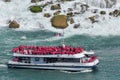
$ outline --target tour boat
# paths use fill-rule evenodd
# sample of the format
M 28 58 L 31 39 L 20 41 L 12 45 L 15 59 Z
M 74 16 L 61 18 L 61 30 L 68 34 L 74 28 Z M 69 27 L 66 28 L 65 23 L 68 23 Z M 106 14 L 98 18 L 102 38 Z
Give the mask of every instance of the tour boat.
M 99 59 L 95 56 L 93 51 L 89 51 L 89 52 L 82 49 L 84 48 L 79 47 L 63 46 L 27 46 L 21 45 L 17 47 L 12 49 L 13 55 L 13 59 L 9 61 L 8 62 L 8 68 L 23 68 L 34 69 L 51 70 L 59 70 L 76 71 L 80 71 L 85 70 L 94 69 L 96 68 L 98 63 L 99 63 Z

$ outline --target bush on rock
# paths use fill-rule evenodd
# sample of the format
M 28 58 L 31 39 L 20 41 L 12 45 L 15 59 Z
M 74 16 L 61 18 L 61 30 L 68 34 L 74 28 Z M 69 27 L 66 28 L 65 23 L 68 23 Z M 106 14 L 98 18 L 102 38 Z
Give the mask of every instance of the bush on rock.
M 100 11 L 101 16 L 102 15 L 105 15 L 107 13 L 104 11 Z
M 34 5 L 35 6 L 30 6 L 30 11 L 34 13 L 42 12 L 42 8 L 40 6 Z

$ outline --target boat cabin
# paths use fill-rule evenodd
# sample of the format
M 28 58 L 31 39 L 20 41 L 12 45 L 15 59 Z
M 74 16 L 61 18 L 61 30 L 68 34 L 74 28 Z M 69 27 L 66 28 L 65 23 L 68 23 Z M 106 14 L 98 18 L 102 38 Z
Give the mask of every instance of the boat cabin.
M 61 55 L 51 55 L 53 56 L 49 55 L 43 55 L 45 56 L 39 55 L 40 56 L 36 55 L 19 55 L 15 53 L 14 52 L 14 56 L 13 60 L 14 62 L 23 63 L 36 64 L 51 63 L 60 63 L 58 62 L 67 63 L 86 63 L 94 61 L 96 58 L 97 57 L 90 55 L 92 56 L 88 55 L 90 56 L 86 55 L 88 56 L 85 55 L 81 55 L 83 54 L 79 55 L 75 55 L 77 56 L 71 55 L 63 55 L 65 56 Z

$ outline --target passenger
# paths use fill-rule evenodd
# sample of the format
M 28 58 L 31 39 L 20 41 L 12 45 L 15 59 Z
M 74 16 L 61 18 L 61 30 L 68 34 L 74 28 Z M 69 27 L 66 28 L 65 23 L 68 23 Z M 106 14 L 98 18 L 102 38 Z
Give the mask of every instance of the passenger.
M 18 57 L 16 57 L 12 60 L 15 62 L 18 62 Z

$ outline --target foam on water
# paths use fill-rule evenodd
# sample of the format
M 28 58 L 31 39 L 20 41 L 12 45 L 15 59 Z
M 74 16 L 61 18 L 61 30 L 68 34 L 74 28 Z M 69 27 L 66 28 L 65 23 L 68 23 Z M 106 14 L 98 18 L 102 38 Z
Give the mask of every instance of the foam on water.
M 62 72 L 72 74 L 85 73 L 92 72 L 93 70 L 92 69 L 88 69 L 88 70 L 76 71 L 71 72 L 73 71 L 66 71 L 62 70 L 59 72 Z
M 26 40 L 28 38 L 26 36 L 22 36 L 21 38 L 22 40 Z
M 0 64 L 0 68 L 6 67 L 8 66 L 4 64 Z
M 62 32 L 62 30 L 60 29 L 56 29 L 52 27 L 51 28 L 50 18 L 47 18 L 43 17 L 44 13 L 48 12 L 52 14 L 54 13 L 51 11 L 50 10 L 50 6 L 44 8 L 42 13 L 37 13 L 37 14 L 29 12 L 29 7 L 30 5 L 34 5 L 34 3 L 30 3 L 30 0 L 20 1 L 22 0 L 12 0 L 12 2 L 8 3 L 6 3 L 2 1 L 0 1 L 0 8 L 1 6 L 0 13 L 0 26 L 7 27 L 8 27 L 7 21 L 10 20 L 17 20 L 18 23 L 20 23 L 20 28 L 14 30 L 23 31 L 41 30 L 48 30 L 54 32 Z M 120 22 L 120 17 L 116 18 L 117 17 L 112 17 L 108 16 L 108 12 L 106 16 L 100 16 L 99 20 L 100 22 L 92 24 L 89 22 L 91 21 L 84 19 L 94 15 L 89 11 L 81 15 L 79 15 L 74 17 L 76 23 L 80 23 L 81 27 L 77 29 L 73 29 L 73 25 L 69 25 L 69 27 L 64 30 L 66 35 L 67 35 L 66 37 L 71 35 L 82 34 L 86 34 L 95 36 L 98 35 L 106 36 L 111 35 L 120 35 L 120 28 L 119 26 Z M 120 8 L 120 1 L 118 0 L 117 1 L 117 3 L 113 8 L 109 9 L 103 9 L 95 7 L 92 6 L 92 1 L 91 2 L 87 0 L 79 0 L 83 3 L 89 2 L 87 3 L 90 5 L 91 5 L 90 9 L 95 8 L 100 10 L 104 10 L 109 12 L 113 10 L 113 9 Z M 62 10 L 66 10 L 68 8 L 73 6 L 73 2 L 65 2 L 67 3 L 62 4 L 64 3 L 60 4 L 62 5 Z M 42 4 L 46 2 L 51 0 L 47 0 L 44 2 L 40 2 L 37 4 Z M 98 1 L 97 5 L 101 0 L 97 0 Z M 104 4 L 104 0 L 102 3 Z M 57 38 L 53 38 L 53 40 L 55 39 Z M 76 1 L 78 0 L 74 0 Z M 65 4 L 67 5 L 64 5 Z

